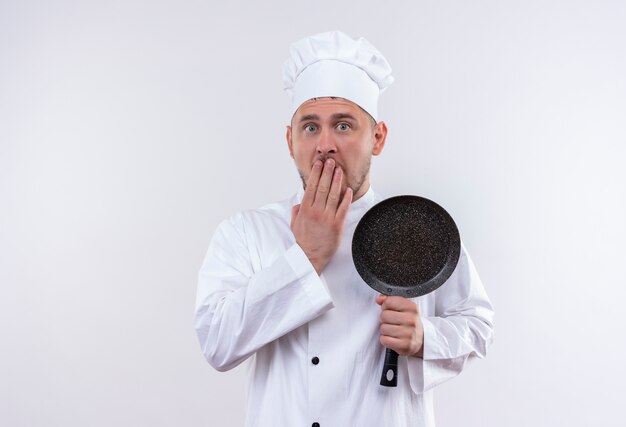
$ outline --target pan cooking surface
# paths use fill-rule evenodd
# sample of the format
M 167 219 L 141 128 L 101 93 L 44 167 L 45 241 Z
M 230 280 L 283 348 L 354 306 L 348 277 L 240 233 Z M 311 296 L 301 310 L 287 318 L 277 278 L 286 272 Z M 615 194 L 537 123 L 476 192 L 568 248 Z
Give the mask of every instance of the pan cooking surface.
M 427 199 L 415 196 L 397 196 L 383 201 L 371 208 L 363 217 L 355 230 L 352 249 L 354 262 L 357 270 L 365 282 L 377 291 L 389 295 L 398 295 L 408 297 L 416 297 L 433 291 L 447 280 L 456 266 L 460 251 L 460 239 L 457 228 L 449 214 L 437 204 Z

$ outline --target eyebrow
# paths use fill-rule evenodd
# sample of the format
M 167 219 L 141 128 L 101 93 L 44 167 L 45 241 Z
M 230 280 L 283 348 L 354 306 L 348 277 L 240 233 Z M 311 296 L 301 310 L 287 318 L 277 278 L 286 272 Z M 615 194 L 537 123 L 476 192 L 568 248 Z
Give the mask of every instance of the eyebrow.
M 352 115 L 348 113 L 336 113 L 331 116 L 331 119 L 334 121 L 343 119 L 347 119 L 356 120 L 356 118 Z M 298 121 L 301 123 L 307 121 L 320 121 L 320 117 L 316 114 L 309 114 L 301 117 L 302 118 Z
M 319 116 L 314 114 L 311 114 L 302 116 L 299 122 L 301 123 L 307 121 L 319 121 Z

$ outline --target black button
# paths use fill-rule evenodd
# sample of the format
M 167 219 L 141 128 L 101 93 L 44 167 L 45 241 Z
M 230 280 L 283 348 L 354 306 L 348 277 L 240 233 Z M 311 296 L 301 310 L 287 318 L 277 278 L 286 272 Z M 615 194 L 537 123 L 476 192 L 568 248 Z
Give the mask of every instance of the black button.
M 319 362 L 320 361 L 318 357 L 313 357 L 312 359 L 312 363 L 315 365 L 317 365 Z M 318 427 L 319 427 L 319 424 L 316 423 L 313 425 L 317 424 Z
M 320 427 L 320 424 L 318 422 L 314 422 L 312 425 L 312 427 Z

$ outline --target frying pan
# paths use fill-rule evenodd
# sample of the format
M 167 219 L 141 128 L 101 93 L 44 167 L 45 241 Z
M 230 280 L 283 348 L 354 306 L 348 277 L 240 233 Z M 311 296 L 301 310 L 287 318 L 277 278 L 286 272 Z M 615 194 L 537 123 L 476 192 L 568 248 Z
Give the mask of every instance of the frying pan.
M 384 295 L 412 298 L 428 294 L 441 286 L 450 276 L 457 265 L 460 254 L 460 238 L 458 229 L 451 216 L 440 206 L 431 200 L 417 196 L 405 195 L 388 198 L 370 208 L 360 220 L 355 230 L 352 242 L 352 256 L 357 272 L 370 287 Z M 380 385 L 392 387 L 397 386 L 397 373 L 398 353 L 387 348 Z

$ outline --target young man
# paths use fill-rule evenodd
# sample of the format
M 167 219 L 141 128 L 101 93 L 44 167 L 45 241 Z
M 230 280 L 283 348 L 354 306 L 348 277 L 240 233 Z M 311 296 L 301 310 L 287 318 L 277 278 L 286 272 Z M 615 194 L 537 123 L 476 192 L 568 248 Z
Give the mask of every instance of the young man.
M 248 403 L 247 426 L 434 426 L 432 388 L 459 373 L 470 355 L 484 356 L 492 335 L 493 310 L 469 256 L 462 246 L 458 266 L 447 282 L 431 294 L 415 299 L 379 296 L 362 281 L 352 262 L 350 246 L 356 224 L 366 211 L 382 199 L 370 188 L 370 157 L 382 153 L 388 131 L 384 122 L 378 121 L 377 96 L 394 81 L 386 59 L 364 39 L 354 40 L 339 31 L 315 35 L 293 44 L 284 69 L 285 86 L 292 99 L 293 116 L 286 135 L 288 147 L 303 182 L 303 189 L 287 200 L 237 214 L 220 224 L 214 236 L 200 272 L 196 313 L 196 328 L 203 352 L 211 365 L 219 370 L 228 370 L 250 358 L 253 366 Z M 396 350 L 400 356 L 397 388 L 381 387 L 379 381 L 385 347 Z

